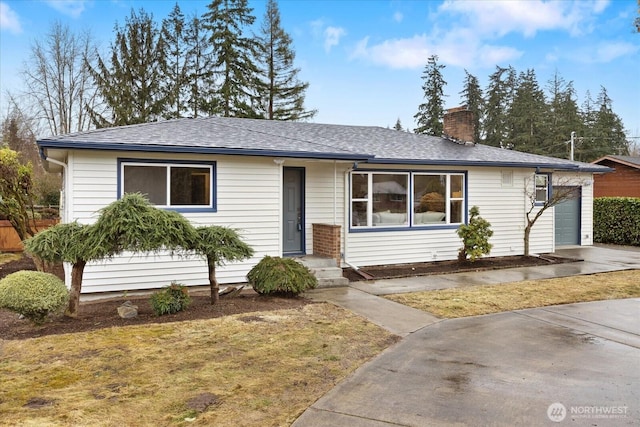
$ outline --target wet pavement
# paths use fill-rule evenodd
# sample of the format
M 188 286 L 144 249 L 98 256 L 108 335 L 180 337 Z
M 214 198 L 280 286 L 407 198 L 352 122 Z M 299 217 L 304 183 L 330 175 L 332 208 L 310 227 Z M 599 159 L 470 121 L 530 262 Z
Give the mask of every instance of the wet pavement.
M 326 295 L 328 300 L 368 317 L 372 321 L 405 338 L 362 367 L 307 409 L 293 425 L 297 427 L 316 426 L 359 426 L 506 425 L 556 425 L 615 426 L 640 424 L 640 299 L 611 300 L 540 308 L 458 319 L 441 320 L 429 315 L 424 316 L 407 307 L 373 296 L 379 294 L 515 281 L 640 268 L 640 251 L 605 247 L 564 248 L 556 254 L 584 259 L 577 263 L 494 272 L 462 273 L 453 277 L 434 276 L 388 281 L 375 281 L 367 293 L 360 289 L 348 288 L 317 291 L 316 300 Z

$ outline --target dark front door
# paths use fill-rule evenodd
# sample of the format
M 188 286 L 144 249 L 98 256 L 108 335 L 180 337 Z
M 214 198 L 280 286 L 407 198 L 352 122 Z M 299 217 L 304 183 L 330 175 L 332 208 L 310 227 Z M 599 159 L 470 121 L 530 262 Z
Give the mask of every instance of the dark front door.
M 304 168 L 285 167 L 283 170 L 283 250 L 284 254 L 304 254 Z

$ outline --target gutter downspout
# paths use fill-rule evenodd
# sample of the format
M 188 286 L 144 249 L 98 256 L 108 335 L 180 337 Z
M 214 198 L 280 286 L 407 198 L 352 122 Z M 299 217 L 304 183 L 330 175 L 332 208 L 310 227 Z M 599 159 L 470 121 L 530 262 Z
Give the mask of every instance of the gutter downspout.
M 69 166 L 65 163 L 49 157 L 43 152 L 45 151 L 41 149 L 41 156 L 45 161 L 61 166 L 63 170 L 63 180 L 62 187 L 64 208 L 63 209 L 63 216 L 61 219 L 63 223 L 68 222 L 68 210 L 67 191 L 66 184 L 68 177 L 68 169 L 66 168 Z
M 354 264 L 350 263 L 347 258 L 348 246 L 348 240 L 347 233 L 349 229 L 349 219 L 350 207 L 349 203 L 350 193 L 348 183 L 349 185 L 349 174 L 357 167 L 357 163 L 354 163 L 354 166 L 345 170 L 345 176 L 344 180 L 345 192 L 344 202 L 345 206 L 344 213 L 345 211 L 344 219 L 345 217 L 344 230 L 345 228 L 344 239 L 344 249 L 342 258 L 345 264 L 351 268 L 359 275 L 364 278 L 368 280 L 374 279 L 374 277 L 367 273 L 360 270 L 360 268 Z

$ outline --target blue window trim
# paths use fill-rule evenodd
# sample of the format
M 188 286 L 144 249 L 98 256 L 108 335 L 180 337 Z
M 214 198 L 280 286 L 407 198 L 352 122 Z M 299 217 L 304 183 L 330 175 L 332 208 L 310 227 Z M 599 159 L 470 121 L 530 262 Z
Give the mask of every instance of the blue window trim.
M 348 215 L 349 233 L 393 232 L 421 231 L 451 229 L 458 229 L 462 223 L 435 225 L 412 225 L 413 221 L 413 209 L 410 209 L 409 218 L 409 224 L 395 227 L 362 227 L 354 228 L 351 224 L 352 212 L 351 189 L 351 177 L 353 172 L 408 173 L 409 175 L 410 188 L 413 189 L 414 179 L 414 174 L 462 174 L 464 177 L 464 193 L 463 210 L 464 208 L 463 221 L 464 225 L 468 223 L 468 202 L 469 198 L 468 191 L 468 170 L 426 170 L 404 169 L 381 169 L 357 168 L 349 173 L 348 192 L 349 207 L 348 208 Z M 413 201 L 413 194 L 410 194 L 410 202 Z
M 542 206 L 550 200 L 551 200 L 552 194 L 552 187 L 551 183 L 552 179 L 552 173 L 548 172 L 536 172 L 534 175 L 534 183 L 533 181 L 534 188 L 535 206 Z M 537 201 L 537 186 L 535 180 L 537 175 L 546 175 L 547 177 L 547 197 L 546 201 L 542 202 Z
M 183 165 L 204 166 L 211 167 L 212 171 L 211 181 L 211 206 L 201 207 L 178 207 L 164 206 L 160 208 L 162 209 L 185 213 L 210 212 L 217 212 L 217 170 L 215 161 L 183 160 L 144 159 L 142 158 L 117 158 L 117 199 L 121 198 L 123 194 L 122 181 L 122 163 L 131 163 L 169 165 Z

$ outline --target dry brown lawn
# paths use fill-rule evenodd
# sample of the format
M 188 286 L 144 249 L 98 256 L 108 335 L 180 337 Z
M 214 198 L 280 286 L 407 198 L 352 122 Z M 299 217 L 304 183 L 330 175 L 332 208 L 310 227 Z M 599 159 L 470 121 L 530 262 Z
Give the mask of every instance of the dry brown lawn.
M 297 309 L 252 313 L 207 320 L 102 329 L 90 332 L 50 336 L 23 340 L 0 340 L 0 424 L 12 426 L 192 426 L 288 426 L 310 405 L 356 368 L 399 339 L 395 336 L 349 312 L 329 304 L 311 304 Z
M 386 298 L 433 314 L 443 318 L 456 318 L 553 305 L 601 300 L 640 297 L 640 270 L 631 270 L 535 281 L 534 280 L 487 286 L 479 286 L 402 294 L 389 295 Z

